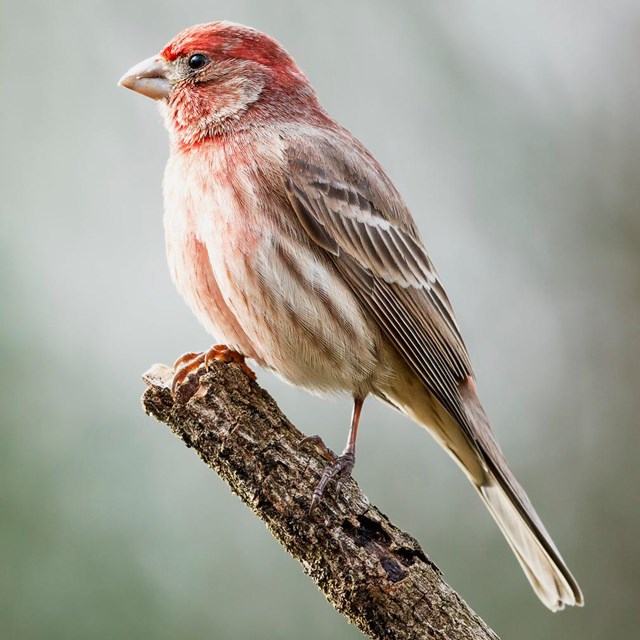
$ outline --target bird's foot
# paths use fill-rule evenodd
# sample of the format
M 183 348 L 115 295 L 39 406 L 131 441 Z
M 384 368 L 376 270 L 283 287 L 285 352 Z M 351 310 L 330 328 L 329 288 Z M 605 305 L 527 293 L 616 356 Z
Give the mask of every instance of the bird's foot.
M 256 374 L 246 363 L 245 356 L 238 352 L 229 348 L 225 345 L 214 345 L 205 355 L 204 365 L 208 368 L 214 360 L 225 363 L 232 363 L 239 364 L 244 373 L 253 380 L 256 381 Z
M 312 512 L 322 500 L 328 485 L 332 480 L 336 479 L 335 495 L 339 496 L 343 482 L 350 476 L 355 464 L 355 453 L 350 450 L 345 450 L 342 455 L 336 458 L 325 470 L 320 480 L 313 493 L 309 511 Z M 318 436 L 310 436 L 302 440 L 300 444 L 305 444 L 310 443 L 317 444 L 320 440 Z
M 350 477 L 355 464 L 355 449 L 359 419 L 364 401 L 364 396 L 355 395 L 351 423 L 347 444 L 342 454 L 333 461 L 325 470 L 313 493 L 309 511 L 310 515 L 322 499 L 328 484 L 336 478 L 335 496 L 339 495 L 343 482 Z M 298 446 L 303 446 L 312 443 L 316 445 L 322 444 L 321 439 L 316 435 L 303 438 L 300 442 Z
M 171 392 L 175 395 L 180 386 L 183 385 L 190 374 L 198 370 L 205 362 L 205 352 L 197 353 L 189 352 L 177 359 L 173 366 L 174 371 L 174 375 L 171 386 Z
M 191 352 L 183 355 L 175 362 L 173 368 L 175 372 L 171 386 L 172 392 L 175 394 L 178 388 L 185 382 L 189 375 L 196 371 L 204 365 L 207 370 L 214 360 L 225 363 L 235 363 L 240 365 L 242 369 L 252 380 L 256 380 L 256 375 L 246 363 L 243 355 L 236 351 L 230 349 L 225 345 L 215 345 L 206 352 L 195 353 Z

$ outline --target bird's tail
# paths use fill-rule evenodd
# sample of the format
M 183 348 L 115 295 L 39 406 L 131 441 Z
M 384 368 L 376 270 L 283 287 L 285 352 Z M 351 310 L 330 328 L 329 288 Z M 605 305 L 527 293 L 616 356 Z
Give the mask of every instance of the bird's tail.
M 486 470 L 481 480 L 477 477 L 472 479 L 473 484 L 510 545 L 538 597 L 549 609 L 556 611 L 568 606 L 582 606 L 583 598 L 580 588 L 561 556 L 526 494 L 510 469 L 494 438 L 486 416 L 472 386 L 461 391 L 468 413 L 476 425 L 476 432 L 480 435 L 478 444 L 485 455 Z
M 458 388 L 467 418 L 467 425 L 464 429 L 430 394 L 425 393 L 420 381 L 411 374 L 398 376 L 380 395 L 384 400 L 428 429 L 461 467 L 479 494 L 513 550 L 534 590 L 544 604 L 554 612 L 568 606 L 583 604 L 583 597 L 579 587 L 563 560 L 527 496 L 510 469 L 496 441 L 486 415 L 475 392 L 475 385 L 470 378 L 460 384 Z
M 583 598 L 579 586 L 565 564 L 547 532 L 532 508 L 527 509 L 524 516 L 521 503 L 513 501 L 512 495 L 503 489 L 498 480 L 492 477 L 485 483 L 476 489 L 510 545 L 534 590 L 542 602 L 553 611 L 561 610 L 566 606 L 583 605 Z M 538 524 L 532 523 L 532 519 L 526 515 L 533 515 Z

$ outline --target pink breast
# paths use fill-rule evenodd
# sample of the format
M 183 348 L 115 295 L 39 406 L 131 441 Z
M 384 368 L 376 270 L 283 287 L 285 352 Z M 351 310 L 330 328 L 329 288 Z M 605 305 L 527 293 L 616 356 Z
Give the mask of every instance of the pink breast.
M 191 234 L 178 245 L 167 243 L 167 251 L 174 281 L 178 289 L 199 320 L 217 341 L 225 344 L 251 358 L 257 359 L 250 341 L 225 301 L 212 271 L 210 258 L 206 246 Z

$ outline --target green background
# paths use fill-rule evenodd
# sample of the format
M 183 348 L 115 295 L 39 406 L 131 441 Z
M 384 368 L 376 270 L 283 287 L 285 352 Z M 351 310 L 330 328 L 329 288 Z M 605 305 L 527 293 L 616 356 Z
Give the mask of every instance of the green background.
M 585 592 L 586 608 L 552 615 L 538 602 L 498 530 L 456 467 L 424 432 L 371 400 L 365 407 L 355 476 L 372 501 L 420 541 L 454 587 L 503 638 L 631 638 L 637 634 L 640 589 L 639 428 L 637 402 L 640 385 L 640 6 L 636 1 L 600 2 L 446 2 L 195 0 L 189 2 L 3 1 L 0 16 L 0 404 L 0 636 L 9 640 L 111 638 L 322 639 L 359 637 L 236 497 L 177 440 L 140 410 L 141 374 L 155 361 L 170 362 L 184 351 L 206 348 L 211 343 L 170 284 L 164 256 L 160 183 L 168 147 L 156 104 L 115 86 L 122 73 L 193 23 L 226 18 L 256 27 L 280 39 L 309 76 L 327 109 L 372 149 L 408 200 L 457 311 L 478 375 L 480 392 L 504 450 Z M 350 403 L 345 399 L 317 399 L 259 371 L 259 379 L 303 432 L 320 434 L 337 451 L 346 437 Z

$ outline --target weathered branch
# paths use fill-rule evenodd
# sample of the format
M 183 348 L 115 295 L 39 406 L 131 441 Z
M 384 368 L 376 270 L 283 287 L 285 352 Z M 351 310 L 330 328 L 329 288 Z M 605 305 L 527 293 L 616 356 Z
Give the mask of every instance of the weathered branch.
M 498 637 L 486 625 L 443 580 L 440 572 L 413 538 L 396 527 L 376 508 L 372 506 L 353 480 L 345 481 L 339 497 L 328 495 L 310 517 L 309 510 L 310 498 L 323 470 L 335 456 L 323 444 L 298 447 L 303 436 L 283 415 L 272 398 L 243 372 L 238 365 L 228 365 L 216 362 L 206 373 L 201 369 L 182 386 L 174 399 L 168 385 L 173 372 L 163 365 L 156 365 L 143 377 L 148 386 L 143 398 L 145 411 L 165 423 L 215 471 L 228 483 L 231 488 L 265 523 L 275 538 L 300 562 L 334 607 L 371 638 L 396 640 L 436 638 L 450 640 L 494 640 Z

